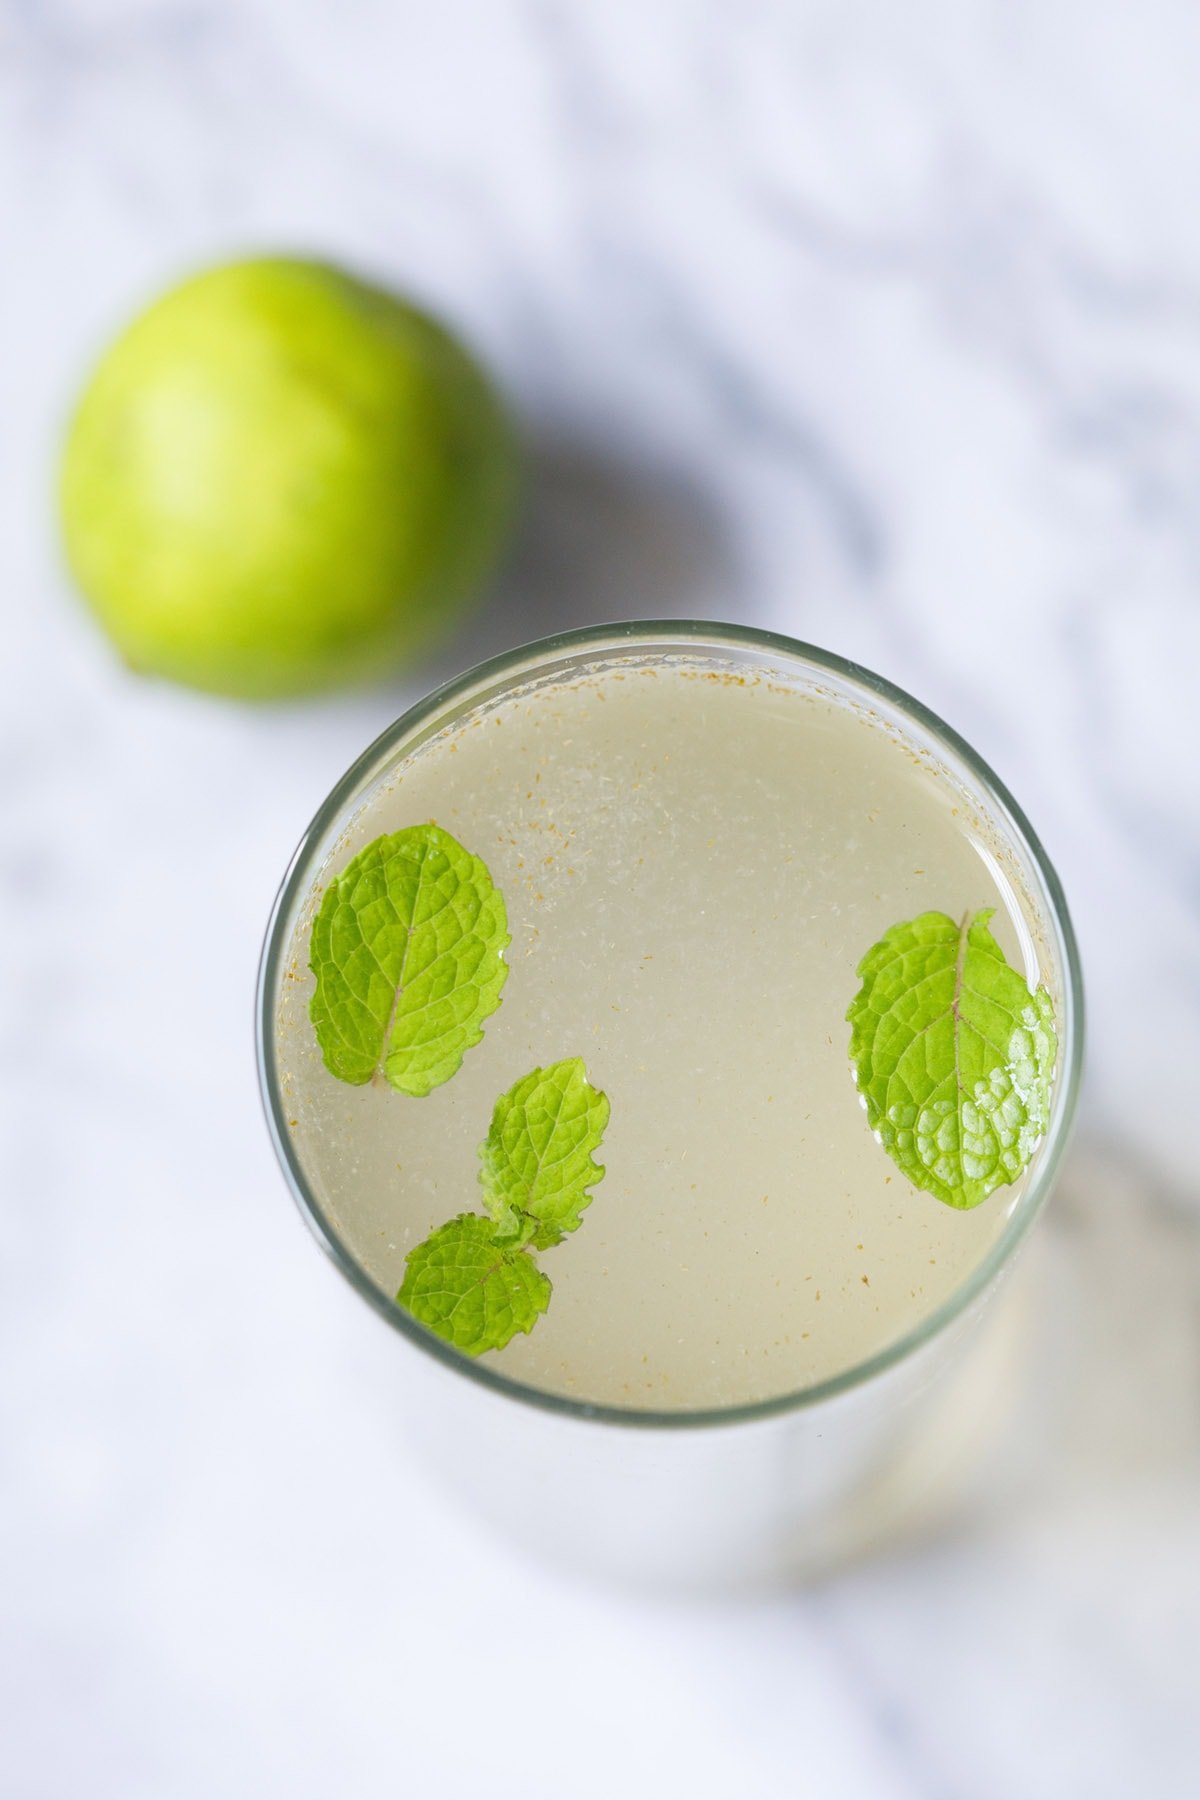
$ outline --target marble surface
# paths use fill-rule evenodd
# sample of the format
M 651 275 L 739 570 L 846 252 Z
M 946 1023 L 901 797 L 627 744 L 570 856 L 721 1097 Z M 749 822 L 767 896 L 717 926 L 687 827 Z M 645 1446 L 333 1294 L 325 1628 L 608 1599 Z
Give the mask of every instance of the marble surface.
M 89 1793 L 161 1800 L 239 1793 L 680 1794 L 991 1800 L 1195 1794 L 1200 1753 L 1200 1204 L 1193 1141 L 1200 1039 L 1200 232 L 1200 14 L 1180 0 L 703 3 L 234 0 L 9 0 L 0 9 L 0 340 L 4 345 L 0 1106 L 0 1792 L 24 1800 Z M 259 935 L 277 878 L 314 804 L 363 744 L 433 677 L 545 629 L 644 612 L 738 617 L 830 645 L 912 687 L 977 744 L 1027 805 L 1064 877 L 1082 936 L 1092 1007 L 1090 1083 L 1078 1141 L 1042 1242 L 1054 1328 L 1039 1399 L 987 1502 L 951 1536 L 790 1596 L 690 1607 L 572 1586 L 450 1513 L 382 1419 L 366 1370 L 378 1330 L 312 1249 L 287 1203 L 257 1111 L 248 1016 Z M 140 684 L 122 674 L 79 612 L 58 566 L 48 498 L 60 421 L 86 360 L 143 296 L 197 260 L 263 244 L 312 248 L 375 268 L 448 312 L 495 365 L 522 416 L 533 462 L 528 519 L 509 575 L 489 614 L 404 685 L 320 705 L 255 713 Z

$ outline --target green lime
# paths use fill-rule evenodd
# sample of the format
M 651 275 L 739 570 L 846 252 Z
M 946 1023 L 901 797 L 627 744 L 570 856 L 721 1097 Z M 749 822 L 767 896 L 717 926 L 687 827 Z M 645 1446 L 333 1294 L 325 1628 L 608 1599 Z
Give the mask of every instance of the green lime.
M 382 674 L 419 650 L 455 619 L 493 571 L 514 511 L 517 461 L 512 429 L 493 387 L 464 347 L 431 317 L 388 292 L 319 262 L 271 258 L 234 262 L 191 278 L 160 299 L 108 349 L 82 397 L 66 444 L 61 477 L 62 520 L 70 565 L 98 617 L 132 667 L 213 692 L 253 698 L 297 694 Z

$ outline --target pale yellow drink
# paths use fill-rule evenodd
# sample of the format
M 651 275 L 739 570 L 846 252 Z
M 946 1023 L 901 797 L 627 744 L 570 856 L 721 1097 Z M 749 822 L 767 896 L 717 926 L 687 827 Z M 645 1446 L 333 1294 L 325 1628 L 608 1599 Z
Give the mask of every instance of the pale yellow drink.
M 845 1017 L 859 959 L 889 925 L 931 908 L 954 915 L 995 906 L 994 932 L 1014 966 L 1037 978 L 1030 929 L 995 840 L 953 782 L 867 710 L 821 691 L 801 692 L 762 676 L 690 664 L 684 653 L 516 691 L 436 735 L 385 777 L 352 818 L 297 925 L 278 1012 L 278 1055 L 289 1128 L 320 1206 L 371 1277 L 394 1296 L 410 1249 L 455 1213 L 479 1208 L 476 1153 L 497 1097 L 534 1066 L 580 1054 L 613 1108 L 600 1159 L 608 1169 L 577 1232 L 541 1259 L 554 1296 L 534 1330 L 485 1360 L 519 1380 L 584 1401 L 656 1409 L 728 1407 L 799 1389 L 853 1366 L 902 1336 L 950 1295 L 999 1236 L 1020 1190 L 1003 1188 L 974 1212 L 958 1213 L 909 1185 L 872 1137 L 849 1071 Z M 506 899 L 512 940 L 503 1002 L 454 1078 L 425 1099 L 340 1083 L 325 1070 L 309 1020 L 308 930 L 323 881 L 373 837 L 432 819 L 485 861 Z

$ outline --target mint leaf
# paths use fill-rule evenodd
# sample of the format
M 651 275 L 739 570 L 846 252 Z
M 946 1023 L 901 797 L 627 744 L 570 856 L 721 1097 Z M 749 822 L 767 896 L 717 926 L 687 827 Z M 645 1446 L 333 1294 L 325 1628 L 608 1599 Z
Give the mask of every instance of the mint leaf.
M 488 1137 L 480 1147 L 480 1179 L 489 1216 L 462 1214 L 437 1230 L 409 1254 L 397 1300 L 425 1325 L 469 1355 L 504 1347 L 517 1331 L 529 1332 L 549 1303 L 552 1285 L 539 1268 L 532 1251 L 549 1249 L 578 1226 L 591 1195 L 586 1191 L 603 1177 L 604 1169 L 593 1159 L 610 1116 L 607 1097 L 588 1083 L 582 1059 L 574 1058 L 531 1071 L 497 1101 Z
M 479 1148 L 480 1180 L 489 1216 L 463 1212 L 410 1251 L 397 1300 L 440 1337 L 470 1355 L 503 1348 L 517 1332 L 531 1332 L 551 1301 L 551 1284 L 534 1259 L 533 1249 L 550 1249 L 576 1227 L 604 1170 L 592 1155 L 608 1126 L 608 1101 L 588 1080 L 581 1057 L 571 1057 L 525 1076 L 498 1099 L 488 1136 Z
M 497 1007 L 508 970 L 502 954 L 510 941 L 503 898 L 482 862 L 432 822 L 380 837 L 365 847 L 329 885 L 312 928 L 309 963 L 317 982 L 309 1010 L 326 1066 L 338 1079 L 361 1086 L 381 1070 L 394 1089 L 422 1097 L 455 1074 L 466 1051 L 481 1040 L 483 1022 Z
M 868 953 L 856 971 L 863 983 L 846 1016 L 852 1028 L 850 1055 L 870 1123 L 893 1160 L 913 1184 L 956 1208 L 969 1209 L 1021 1174 L 1047 1125 L 1057 1044 L 1050 997 L 1042 986 L 1034 993 L 1008 963 L 988 927 L 994 908 L 957 921 L 935 911 L 892 927 Z
M 552 1286 L 527 1250 L 497 1244 L 492 1220 L 476 1214 L 462 1214 L 437 1229 L 408 1255 L 404 1281 L 396 1300 L 437 1335 L 471 1356 L 503 1348 L 518 1331 L 528 1333 L 549 1304 Z
M 498 1241 L 528 1242 L 538 1249 L 553 1247 L 578 1226 L 591 1197 L 587 1190 L 603 1178 L 604 1168 L 593 1159 L 609 1120 L 608 1098 L 589 1084 L 581 1058 L 570 1058 L 533 1071 L 515 1084 L 496 1104 L 487 1139 L 480 1149 L 480 1179 L 486 1205 L 496 1224 Z

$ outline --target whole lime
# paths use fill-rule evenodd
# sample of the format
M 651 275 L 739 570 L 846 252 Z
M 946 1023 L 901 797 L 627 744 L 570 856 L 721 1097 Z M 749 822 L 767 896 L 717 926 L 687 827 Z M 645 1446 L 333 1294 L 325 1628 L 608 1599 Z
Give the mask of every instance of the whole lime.
M 268 258 L 229 263 L 183 282 L 133 323 L 105 354 L 81 399 L 66 445 L 61 478 L 62 521 L 70 565 L 96 613 L 131 666 L 209 691 L 250 698 L 291 695 L 362 679 L 403 661 L 452 621 L 492 572 L 515 507 L 516 453 L 509 421 L 489 380 L 461 344 L 431 317 L 392 294 L 330 266 L 307 260 Z

